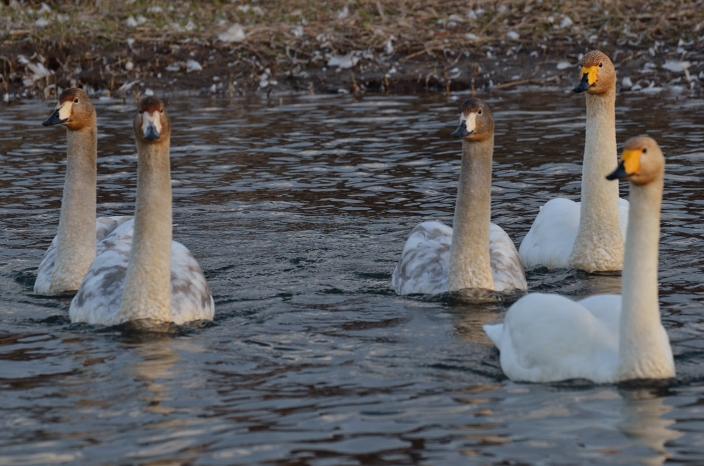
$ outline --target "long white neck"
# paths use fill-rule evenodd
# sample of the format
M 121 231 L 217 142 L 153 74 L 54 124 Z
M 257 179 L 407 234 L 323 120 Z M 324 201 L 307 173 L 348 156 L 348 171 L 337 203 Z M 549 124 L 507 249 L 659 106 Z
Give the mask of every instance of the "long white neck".
M 586 94 L 586 107 L 587 111 L 585 147 L 581 191 L 580 225 L 570 258 L 571 267 L 585 270 L 589 272 L 618 270 L 622 268 L 624 247 L 619 215 L 619 191 L 618 184 L 606 180 L 606 176 L 613 170 L 617 163 L 617 155 L 615 121 L 615 86 L 604 95 L 596 95 Z
M 661 324 L 658 297 L 658 252 L 660 225 L 660 209 L 664 182 L 660 179 L 643 186 L 631 184 L 630 197 L 629 223 L 622 277 L 622 308 L 620 321 L 619 376 L 621 380 L 640 378 L 664 378 L 674 376 L 674 365 L 669 340 Z
M 85 274 L 96 255 L 96 192 L 97 126 L 93 126 L 79 130 L 67 130 L 67 166 L 57 239 L 55 264 L 50 283 L 51 292 L 77 291 Z
M 484 141 L 471 141 L 463 140 L 463 154 L 454 220 L 449 269 L 449 292 L 469 288 L 495 289 L 491 268 L 489 246 L 490 232 L 492 161 L 494 141 L 493 135 Z
M 120 311 L 120 322 L 141 319 L 150 319 L 167 322 L 172 320 L 170 290 L 172 222 L 172 195 L 170 173 L 169 140 L 148 145 L 138 140 L 138 181 L 134 222 L 134 233 Z

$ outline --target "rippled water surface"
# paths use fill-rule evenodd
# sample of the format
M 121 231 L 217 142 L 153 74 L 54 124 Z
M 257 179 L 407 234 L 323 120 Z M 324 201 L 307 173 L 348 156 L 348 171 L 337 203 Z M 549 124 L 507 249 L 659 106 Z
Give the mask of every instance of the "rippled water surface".
M 65 130 L 40 126 L 54 104 L 34 102 L 4 106 L 0 112 L 0 350 L 0 464 L 345 464 L 618 464 L 704 461 L 704 243 L 702 179 L 704 172 L 704 101 L 679 95 L 619 95 L 617 141 L 646 132 L 658 140 L 668 159 L 660 263 L 661 311 L 673 346 L 678 376 L 667 383 L 602 386 L 576 382 L 547 385 L 511 383 L 501 373 L 497 353 L 481 330 L 481 324 L 501 319 L 508 303 L 477 305 L 456 298 L 404 299 L 389 291 L 390 276 L 411 228 L 430 217 L 451 224 L 462 145 L 448 136 L 457 123 L 459 97 L 285 97 L 281 100 L 228 101 L 194 98 L 167 101 L 173 121 L 172 154 L 175 238 L 188 246 L 201 263 L 215 296 L 216 318 L 212 324 L 186 326 L 173 336 L 69 324 L 69 298 L 45 298 L 32 295 L 35 270 L 57 227 L 65 162 Z M 566 93 L 524 91 L 486 96 L 496 121 L 492 218 L 519 244 L 542 203 L 556 195 L 578 199 L 585 125 L 584 97 Z M 135 203 L 136 155 L 131 129 L 133 105 L 113 100 L 96 101 L 100 124 L 98 214 L 131 214 Z M 580 296 L 620 290 L 620 276 L 528 270 L 529 288 Z

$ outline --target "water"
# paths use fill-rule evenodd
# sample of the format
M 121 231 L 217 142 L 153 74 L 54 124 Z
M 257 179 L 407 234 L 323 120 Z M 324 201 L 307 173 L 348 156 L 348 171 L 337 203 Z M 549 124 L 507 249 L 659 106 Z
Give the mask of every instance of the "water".
M 185 326 L 175 336 L 69 324 L 69 299 L 32 296 L 36 267 L 56 231 L 65 163 L 65 131 L 40 127 L 54 103 L 31 102 L 2 107 L 0 122 L 0 300 L 0 464 L 313 464 L 647 464 L 701 462 L 704 458 L 704 347 L 702 315 L 704 276 L 701 178 L 704 173 L 704 101 L 673 95 L 618 96 L 618 141 L 646 132 L 657 139 L 668 157 L 660 261 L 660 297 L 664 324 L 672 341 L 678 375 L 675 381 L 599 386 L 580 381 L 546 385 L 511 383 L 501 373 L 497 353 L 481 330 L 481 324 L 500 319 L 509 303 L 474 304 L 454 298 L 403 299 L 389 290 L 390 275 L 411 229 L 423 219 L 452 220 L 461 144 L 448 136 L 456 126 L 460 97 L 285 97 L 279 101 L 233 101 L 199 98 L 167 101 L 173 121 L 174 237 L 189 247 L 205 271 L 216 300 L 216 320 L 210 324 Z M 497 123 L 492 217 L 518 244 L 528 230 L 539 206 L 553 196 L 579 197 L 585 113 L 583 97 L 561 92 L 528 91 L 487 96 Z M 101 215 L 133 213 L 137 157 L 131 132 L 132 105 L 109 100 L 95 102 L 100 116 L 98 210 Z M 620 290 L 620 276 L 534 270 L 528 272 L 530 290 L 555 291 L 577 297 Z

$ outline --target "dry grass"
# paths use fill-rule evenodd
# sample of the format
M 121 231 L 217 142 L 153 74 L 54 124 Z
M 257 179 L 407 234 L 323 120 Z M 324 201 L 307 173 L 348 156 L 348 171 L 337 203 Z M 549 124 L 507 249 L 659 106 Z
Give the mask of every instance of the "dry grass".
M 48 55 L 56 56 L 46 67 L 53 71 L 71 72 L 66 63 L 74 51 L 122 50 L 110 56 L 111 79 L 129 77 L 114 71 L 131 59 L 138 45 L 142 51 L 152 47 L 156 60 L 149 63 L 156 71 L 182 58 L 158 49 L 165 45 L 210 47 L 232 55 L 233 60 L 254 59 L 260 69 L 270 67 L 273 75 L 291 73 L 296 69 L 324 66 L 330 57 L 357 52 L 385 56 L 399 63 L 443 59 L 446 68 L 464 52 L 473 52 L 483 48 L 503 54 L 517 53 L 520 49 L 543 50 L 573 44 L 642 47 L 645 51 L 657 41 L 676 46 L 679 41 L 691 42 L 698 50 L 704 24 L 703 0 L 623 1 L 574 0 L 479 1 L 331 0 L 322 2 L 295 0 L 280 2 L 271 0 L 195 1 L 98 0 L 90 1 L 60 0 L 46 3 L 13 0 L 0 8 L 0 60 L 4 61 L 3 82 L 17 80 L 24 65 L 18 59 L 18 51 L 37 52 L 42 60 Z M 240 42 L 223 42 L 217 38 L 235 23 L 242 26 L 246 39 Z
M 640 0 L 610 1 L 586 0 L 556 1 L 472 1 L 466 2 L 442 0 L 419 2 L 402 0 L 312 1 L 191 1 L 99 0 L 89 2 L 69 0 L 49 2 L 42 12 L 41 2 L 13 2 L 1 9 L 0 36 L 5 44 L 18 41 L 45 42 L 97 41 L 101 45 L 124 41 L 128 38 L 144 41 L 164 41 L 177 42 L 192 40 L 216 42 L 219 34 L 235 23 L 243 25 L 247 36 L 246 42 L 235 45 L 265 54 L 277 54 L 289 47 L 309 55 L 322 48 L 338 53 L 369 49 L 382 50 L 391 36 L 396 36 L 395 44 L 409 55 L 420 50 L 431 50 L 471 48 L 483 43 L 506 39 L 510 30 L 519 33 L 518 42 L 537 44 L 561 40 L 588 39 L 593 36 L 618 41 L 693 40 L 704 25 L 704 2 L 687 0 L 644 1 Z M 139 23 L 135 26 L 127 26 L 130 17 Z

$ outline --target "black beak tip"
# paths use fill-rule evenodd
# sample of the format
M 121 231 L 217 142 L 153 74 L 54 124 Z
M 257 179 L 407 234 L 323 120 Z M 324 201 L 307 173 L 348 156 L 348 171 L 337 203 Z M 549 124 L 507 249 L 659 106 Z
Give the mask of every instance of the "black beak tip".
M 589 75 L 585 74 L 580 82 L 573 88 L 573 92 L 578 93 L 579 93 L 583 92 L 587 90 L 591 87 L 588 81 L 588 76 Z
M 154 141 L 160 138 L 160 134 L 155 131 L 151 130 L 144 135 L 144 139 L 148 141 Z
M 48 119 L 42 122 L 42 125 L 46 127 L 48 126 L 52 126 L 64 123 L 69 119 L 60 119 L 58 109 L 52 113 Z
M 456 138 L 460 138 L 465 137 L 470 135 L 471 133 L 467 131 L 466 126 L 466 124 L 463 120 L 455 131 L 451 133 L 451 137 Z
M 624 167 L 623 164 L 619 164 L 617 168 L 613 172 L 606 176 L 606 179 L 610 181 L 615 180 L 625 179 L 629 177 L 630 175 L 626 172 Z

